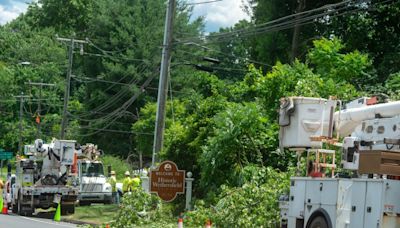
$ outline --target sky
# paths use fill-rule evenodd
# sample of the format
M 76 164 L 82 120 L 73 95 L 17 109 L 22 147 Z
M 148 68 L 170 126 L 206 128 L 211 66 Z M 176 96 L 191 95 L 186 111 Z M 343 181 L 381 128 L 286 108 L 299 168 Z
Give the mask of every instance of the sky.
M 226 27 L 233 26 L 237 22 L 242 19 L 249 19 L 248 15 L 245 14 L 241 8 L 241 0 L 222 0 L 222 1 L 203 4 L 198 4 L 194 5 L 193 18 L 200 16 L 204 16 L 206 21 L 205 28 L 206 32 L 213 32 L 218 31 L 220 27 Z M 28 6 L 26 2 L 30 2 L 33 0 L 0 0 L 0 24 L 3 25 L 8 22 L 14 19 L 21 13 L 25 12 Z M 187 3 L 194 3 L 207 2 L 212 0 L 188 0 Z
M 24 3 L 28 0 L 0 0 L 0 24 L 2 25 L 14 19 L 21 13 L 25 12 L 27 9 L 28 4 Z
M 220 27 L 228 27 L 233 25 L 240 20 L 245 19 L 249 19 L 249 17 L 241 8 L 241 0 L 223 0 L 219 2 L 215 2 L 204 4 L 194 5 L 193 17 L 205 16 L 205 20 L 206 24 L 205 29 L 208 32 L 213 32 L 218 31 Z M 190 0 L 187 2 L 206 2 L 211 0 Z

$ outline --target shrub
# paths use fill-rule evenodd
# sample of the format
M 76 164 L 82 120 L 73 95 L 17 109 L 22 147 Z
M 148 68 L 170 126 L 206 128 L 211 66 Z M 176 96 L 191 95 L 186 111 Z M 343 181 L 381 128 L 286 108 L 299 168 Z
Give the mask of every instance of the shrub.
M 133 227 L 149 223 L 161 217 L 161 206 L 162 206 L 160 198 L 154 195 L 149 194 L 145 192 L 141 189 L 137 189 L 130 194 L 126 194 L 123 196 L 122 203 L 114 221 L 111 225 L 111 227 L 120 228 L 124 228 Z
M 112 171 L 113 169 L 116 173 L 117 178 L 118 180 L 122 180 L 124 177 L 124 175 L 125 171 L 130 170 L 132 170 L 131 169 L 128 163 L 118 157 L 109 155 L 106 155 L 101 158 L 101 159 L 104 165 L 105 172 L 107 172 L 107 167 L 110 166 L 112 167 Z
M 252 165 L 244 168 L 244 177 L 247 182 L 240 187 L 230 187 L 222 186 L 222 192 L 219 196 L 219 199 L 215 206 L 211 206 L 207 208 L 202 205 L 196 206 L 194 211 L 188 213 L 188 217 L 189 226 L 198 227 L 203 226 L 206 219 L 210 219 L 219 227 L 274 227 L 279 221 L 280 212 L 278 205 L 278 199 L 281 194 L 288 192 L 289 188 L 289 178 L 293 172 L 279 172 L 270 167 L 259 167 Z

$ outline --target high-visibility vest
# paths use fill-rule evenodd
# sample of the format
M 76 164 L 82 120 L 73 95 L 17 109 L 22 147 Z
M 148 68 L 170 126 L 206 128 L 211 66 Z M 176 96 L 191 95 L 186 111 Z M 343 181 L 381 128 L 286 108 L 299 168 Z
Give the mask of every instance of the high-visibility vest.
M 140 178 L 138 177 L 136 177 L 132 179 L 132 189 L 138 189 L 136 188 L 140 187 Z
M 131 183 L 132 181 L 130 177 L 125 177 L 123 181 L 123 186 L 122 188 L 123 192 L 126 192 L 130 191 L 131 185 Z
M 111 176 L 109 179 L 109 182 L 112 188 L 112 192 L 116 192 L 116 177 L 115 176 Z

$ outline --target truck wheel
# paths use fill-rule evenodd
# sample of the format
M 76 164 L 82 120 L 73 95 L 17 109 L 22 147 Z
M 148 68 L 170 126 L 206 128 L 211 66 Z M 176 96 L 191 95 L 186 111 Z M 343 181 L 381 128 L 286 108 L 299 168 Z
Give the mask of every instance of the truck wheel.
M 27 217 L 32 216 L 33 212 L 34 214 L 34 209 L 30 210 L 28 210 L 24 211 L 24 216 L 29 216 Z
M 61 215 L 63 215 L 74 214 L 75 212 L 75 206 L 73 205 L 61 205 Z
M 16 204 L 12 204 L 12 213 L 17 214 L 18 213 L 17 206 Z
M 23 215 L 22 212 L 22 207 L 20 195 L 19 196 L 17 202 L 17 214 L 19 215 Z
M 70 214 L 74 214 L 75 212 L 75 205 L 73 205 L 69 207 L 68 213 Z
M 328 225 L 325 218 L 324 217 L 319 215 L 320 216 L 315 217 L 310 223 L 310 225 L 306 228 L 328 228 Z
M 64 206 L 61 206 L 61 215 L 67 215 L 68 214 L 68 210 L 67 210 L 66 206 L 62 207 Z

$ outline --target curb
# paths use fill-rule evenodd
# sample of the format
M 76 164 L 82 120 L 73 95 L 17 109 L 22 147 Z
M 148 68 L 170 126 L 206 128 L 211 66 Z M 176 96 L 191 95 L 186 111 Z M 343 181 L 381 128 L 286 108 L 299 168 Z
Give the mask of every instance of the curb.
M 84 224 L 90 225 L 96 227 L 98 227 L 102 225 L 100 224 L 94 223 L 81 221 L 77 220 L 69 219 L 62 218 L 61 221 L 64 222 L 70 223 L 78 225 L 86 225 Z

